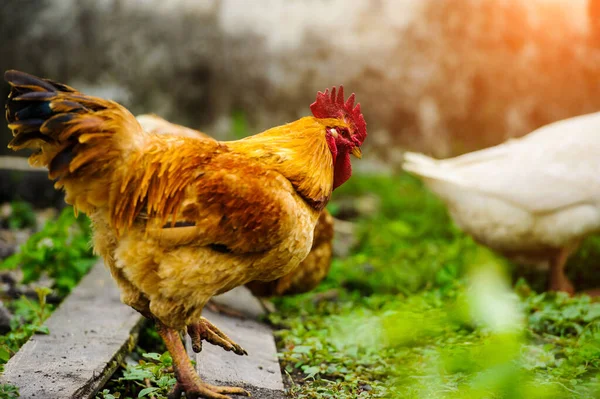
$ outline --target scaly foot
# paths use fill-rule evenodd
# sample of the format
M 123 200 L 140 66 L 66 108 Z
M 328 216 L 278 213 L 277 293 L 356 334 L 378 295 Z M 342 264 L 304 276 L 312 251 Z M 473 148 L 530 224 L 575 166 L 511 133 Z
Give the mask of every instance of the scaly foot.
M 221 387 L 208 384 L 202 381 L 192 365 L 183 345 L 178 331 L 168 327 L 158 321 L 156 324 L 157 329 L 173 359 L 173 366 L 177 382 L 173 390 L 168 396 L 169 399 L 180 399 L 184 391 L 187 399 L 207 398 L 208 399 L 231 399 L 227 394 L 250 396 L 249 392 L 241 388 L 235 387 Z
M 242 313 L 226 305 L 216 302 L 211 299 L 205 306 L 205 308 L 213 312 L 241 319 L 246 319 L 247 317 Z
M 247 353 L 241 346 L 237 344 L 210 322 L 206 318 L 202 317 L 200 322 L 189 325 L 187 328 L 188 333 L 192 341 L 192 349 L 197 353 L 201 352 L 202 348 L 202 341 L 203 339 L 210 343 L 221 347 L 227 351 L 231 351 L 238 355 L 247 355 Z
M 211 385 L 203 382 L 195 381 L 184 383 L 177 382 L 173 390 L 168 396 L 168 399 L 180 399 L 183 392 L 185 392 L 186 399 L 208 398 L 209 399 L 231 399 L 230 397 L 224 394 L 251 396 L 249 392 L 241 388 L 236 387 L 218 386 Z

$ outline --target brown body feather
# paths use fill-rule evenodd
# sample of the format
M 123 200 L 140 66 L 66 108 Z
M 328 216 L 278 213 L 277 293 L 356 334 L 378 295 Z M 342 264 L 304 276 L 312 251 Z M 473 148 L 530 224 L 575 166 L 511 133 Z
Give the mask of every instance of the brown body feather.
M 313 244 L 308 255 L 293 271 L 279 278 L 269 282 L 257 281 L 252 281 L 246 284 L 252 293 L 259 297 L 268 297 L 298 294 L 307 292 L 316 288 L 327 275 L 330 269 L 333 252 L 333 248 L 332 243 L 334 231 L 333 226 L 333 218 L 327 210 L 323 210 L 320 215 L 319 219 L 315 228 L 313 237 Z
M 229 142 L 147 133 L 125 108 L 113 102 L 83 95 L 64 85 L 11 70 L 5 77 L 13 87 L 7 106 L 7 119 L 15 137 L 11 145 L 13 149 L 32 148 L 38 150 L 30 159 L 30 163 L 48 167 L 50 178 L 57 178 L 57 187 L 64 187 L 67 202 L 89 215 L 94 225 L 94 247 L 104 258 L 121 289 L 124 302 L 171 327 L 180 328 L 199 320 L 203 306 L 210 297 L 254 280 L 269 281 L 288 274 L 307 256 L 313 244 L 313 233 L 320 211 L 330 197 L 333 184 L 333 162 L 326 138 L 326 129 L 332 127 L 349 128 L 344 120 L 307 117 L 243 140 Z
M 252 281 L 246 284 L 253 294 L 260 297 L 282 296 L 307 292 L 315 288 L 326 276 L 330 269 L 333 249 L 332 244 L 334 231 L 333 224 L 333 218 L 327 210 L 323 209 L 316 224 L 313 236 L 313 242 L 310 253 L 296 268 L 289 273 L 275 280 L 266 282 L 260 281 Z M 146 132 L 161 134 L 170 134 L 194 138 L 210 139 L 210 137 L 202 132 L 169 122 L 155 115 L 141 115 L 136 117 Z

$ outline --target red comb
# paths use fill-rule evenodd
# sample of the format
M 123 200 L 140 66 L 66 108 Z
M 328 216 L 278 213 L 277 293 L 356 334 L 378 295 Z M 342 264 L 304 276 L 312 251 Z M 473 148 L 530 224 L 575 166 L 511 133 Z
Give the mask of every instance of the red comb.
M 361 112 L 359 103 L 354 106 L 355 94 L 351 94 L 347 101 L 344 101 L 344 95 L 343 86 L 340 85 L 339 90 L 336 97 L 336 87 L 331 88 L 331 95 L 328 88 L 323 94 L 320 90 L 317 94 L 316 101 L 309 106 L 315 118 L 341 118 L 351 125 L 353 132 L 353 137 L 358 141 L 360 146 L 362 144 L 367 135 L 365 120 Z

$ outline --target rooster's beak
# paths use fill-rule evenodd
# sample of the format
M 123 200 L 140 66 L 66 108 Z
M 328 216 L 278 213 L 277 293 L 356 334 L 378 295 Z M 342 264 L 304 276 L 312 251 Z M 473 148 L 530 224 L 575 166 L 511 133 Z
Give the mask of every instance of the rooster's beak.
M 362 157 L 362 153 L 359 147 L 353 147 L 351 151 L 351 152 L 356 158 L 361 159 Z

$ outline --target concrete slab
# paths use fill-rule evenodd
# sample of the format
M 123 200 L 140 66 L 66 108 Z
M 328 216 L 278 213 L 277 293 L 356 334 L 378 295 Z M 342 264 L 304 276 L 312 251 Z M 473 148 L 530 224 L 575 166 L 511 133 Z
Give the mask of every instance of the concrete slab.
M 244 286 L 240 286 L 223 294 L 213 297 L 212 301 L 220 305 L 223 305 L 242 314 L 247 317 L 254 319 L 257 319 L 266 313 L 264 308 L 256 297 Z
M 135 345 L 142 320 L 141 315 L 120 302 L 119 291 L 102 262 L 98 262 L 90 272 L 46 322 L 50 335 L 34 335 L 6 365 L 4 374 L 0 378 L 0 382 L 16 385 L 19 389 L 21 398 L 45 398 L 49 399 L 78 398 L 92 398 L 114 372 L 123 358 Z
M 250 391 L 253 397 L 264 399 L 285 399 L 284 388 L 275 343 L 271 329 L 266 325 L 255 320 L 238 318 L 215 313 L 205 309 L 203 315 L 248 352 L 248 356 L 239 356 L 205 342 L 203 344 L 203 350 L 200 354 L 196 354 L 189 350 L 191 357 L 196 359 L 197 369 L 201 377 L 207 382 L 217 385 L 240 386 Z M 239 288 L 229 292 L 225 304 L 239 311 L 250 310 L 251 314 L 263 310 L 257 299 L 252 296 L 245 288 Z M 187 348 L 192 348 L 188 336 Z
M 0 382 L 16 385 L 22 398 L 73 399 L 92 398 L 110 377 L 126 354 L 134 348 L 143 319 L 139 314 L 120 302 L 119 291 L 103 264 L 99 262 L 46 322 L 50 335 L 34 335 L 6 365 L 4 374 L 0 378 Z M 268 399 L 283 399 L 285 395 L 272 331 L 264 324 L 252 319 L 264 312 L 258 300 L 242 287 L 220 297 L 219 302 L 248 315 L 248 320 L 215 313 L 205 310 L 205 316 L 249 352 L 249 356 L 239 356 L 205 342 L 202 353 L 198 355 L 190 351 L 191 358 L 196 359 L 198 372 L 206 382 L 221 385 L 240 386 L 250 391 L 255 398 Z

